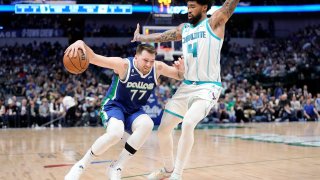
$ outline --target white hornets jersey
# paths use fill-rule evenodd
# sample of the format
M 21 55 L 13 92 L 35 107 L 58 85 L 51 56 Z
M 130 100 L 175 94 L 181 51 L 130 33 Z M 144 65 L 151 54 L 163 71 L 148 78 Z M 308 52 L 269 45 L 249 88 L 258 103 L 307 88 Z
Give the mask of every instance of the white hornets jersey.
M 194 26 L 189 23 L 185 24 L 182 30 L 182 48 L 185 64 L 185 70 L 184 79 L 192 81 L 202 81 L 221 82 L 220 73 L 220 53 L 223 42 L 223 39 L 221 39 L 216 35 L 213 32 L 208 21 L 210 19 L 206 18 L 206 19 L 200 22 L 195 26 Z

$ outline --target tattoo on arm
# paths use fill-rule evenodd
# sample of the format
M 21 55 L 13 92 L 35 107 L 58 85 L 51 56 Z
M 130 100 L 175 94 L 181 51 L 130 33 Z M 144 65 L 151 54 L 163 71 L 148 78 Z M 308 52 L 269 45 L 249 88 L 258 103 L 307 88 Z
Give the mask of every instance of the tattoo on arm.
M 178 40 L 177 32 L 176 31 L 178 30 L 174 29 L 170 29 L 172 30 L 168 30 L 162 33 L 159 38 L 159 42 L 163 42 L 172 41 Z
M 230 18 L 233 13 L 239 2 L 239 0 L 226 0 L 223 5 L 223 12 L 226 14 L 228 19 Z
M 165 42 L 179 40 L 177 37 L 176 32 L 176 30 L 168 30 L 162 33 L 156 33 L 148 35 L 140 35 L 138 39 L 139 41 L 144 42 Z
M 162 33 L 154 33 L 147 35 L 141 35 L 140 33 L 137 39 L 137 40 L 143 42 L 163 42 L 176 41 L 181 40 L 181 32 L 180 32 L 183 26 L 183 24 L 180 24 L 179 26 L 173 29 L 168 30 Z

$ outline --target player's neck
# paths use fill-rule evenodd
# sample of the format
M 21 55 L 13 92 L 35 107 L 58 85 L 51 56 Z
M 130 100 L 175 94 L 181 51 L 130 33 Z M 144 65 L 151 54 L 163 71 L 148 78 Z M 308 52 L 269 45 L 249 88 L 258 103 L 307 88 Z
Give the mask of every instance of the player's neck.
M 199 20 L 200 21 L 198 21 L 194 24 L 191 25 L 194 27 L 195 27 L 201 23 L 201 22 L 207 18 L 207 16 L 202 16 L 201 20 L 200 18 Z

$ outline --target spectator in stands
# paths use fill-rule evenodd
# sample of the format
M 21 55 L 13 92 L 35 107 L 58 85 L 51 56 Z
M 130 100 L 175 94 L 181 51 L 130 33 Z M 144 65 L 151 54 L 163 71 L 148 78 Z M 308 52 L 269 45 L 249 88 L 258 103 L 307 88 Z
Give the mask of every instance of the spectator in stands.
M 62 103 L 66 112 L 65 120 L 66 122 L 66 126 L 69 127 L 74 125 L 77 120 L 76 114 L 77 106 L 76 102 L 74 98 L 70 96 L 65 96 L 62 101 Z
M 38 106 L 33 99 L 31 99 L 29 100 L 28 111 L 28 118 L 29 118 L 28 122 L 30 123 L 29 126 L 30 127 L 38 127 L 39 123 L 40 123 L 39 118 L 39 108 Z
M 295 94 L 293 94 L 292 97 L 292 99 L 290 103 L 292 108 L 292 110 L 294 114 L 294 116 L 300 120 L 302 120 L 303 116 L 303 110 L 301 104 L 299 100 L 297 100 L 297 98 Z
M 56 98 L 53 98 L 50 103 L 49 107 L 50 111 L 50 118 L 51 116 L 50 120 L 52 121 L 58 119 L 58 123 L 54 123 L 52 124 L 57 124 L 58 127 L 62 127 L 62 122 L 64 125 L 64 110 L 61 100 L 62 102 L 62 98 L 58 98 L 60 97 Z
M 252 103 L 253 95 L 249 96 L 251 95 L 248 95 L 247 100 L 244 102 L 243 107 L 244 111 L 242 112 L 244 112 L 244 116 L 250 121 L 252 121 L 256 113 L 256 111 L 255 111 Z
M 222 122 L 229 122 L 229 115 L 227 111 L 227 107 L 226 109 L 227 106 L 225 102 L 225 97 L 222 96 L 221 98 L 220 96 L 218 109 L 219 121 Z
M 315 108 L 311 103 L 311 99 L 307 99 L 306 104 L 304 106 L 304 117 L 305 117 L 307 121 L 313 121 L 311 120 L 315 121 L 320 120 L 320 118 L 319 114 Z
M 249 119 L 245 117 L 244 112 L 243 105 L 244 101 L 242 101 L 239 99 L 237 99 L 235 105 L 235 109 L 236 121 L 237 123 L 244 122 L 249 122 Z
M 254 119 L 255 121 L 259 122 L 263 121 L 263 122 L 267 121 L 267 118 L 262 114 L 262 110 L 264 106 L 262 99 L 262 98 L 255 94 L 252 97 L 253 100 L 252 101 L 253 108 L 256 113 Z
M 273 108 L 271 103 L 269 103 L 267 98 L 266 97 L 263 101 L 263 108 L 261 110 L 261 114 L 263 118 L 262 121 L 266 121 L 269 122 L 274 121 L 275 117 L 275 110 Z
M 39 114 L 40 120 L 40 124 L 39 124 L 40 126 L 44 124 L 49 122 L 50 120 L 50 111 L 49 106 L 48 99 L 44 97 L 41 102 L 41 104 L 39 108 Z
M 17 125 L 18 109 L 15 102 L 12 98 L 9 98 L 8 100 L 8 104 L 6 108 L 6 118 L 8 123 L 8 127 L 16 127 Z
M 317 98 L 315 100 L 315 108 L 317 111 L 319 115 L 320 113 L 320 93 L 317 93 Z
M 18 111 L 19 116 L 18 121 L 18 127 L 28 127 L 29 124 L 28 111 L 27 99 L 25 98 L 23 98 L 21 102 L 21 106 L 18 109 L 19 113 Z
M 4 104 L 4 99 L 0 97 L 0 128 L 6 127 L 7 126 L 6 123 L 5 118 L 6 108 Z
M 232 122 L 236 122 L 235 106 L 235 99 L 232 93 L 231 92 L 228 94 L 226 94 L 226 109 L 229 117 L 229 121 Z

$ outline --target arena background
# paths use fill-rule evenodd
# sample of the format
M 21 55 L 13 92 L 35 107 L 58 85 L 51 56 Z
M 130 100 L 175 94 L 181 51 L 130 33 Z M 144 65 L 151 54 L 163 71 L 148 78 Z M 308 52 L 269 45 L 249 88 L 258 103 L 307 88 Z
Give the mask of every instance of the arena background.
M 134 55 L 137 43 L 129 43 L 138 22 L 142 27 L 153 26 L 175 26 L 187 21 L 184 1 L 173 1 L 167 4 L 151 0 L 110 1 L 94 0 L 61 1 L 49 0 L 32 0 L 26 1 L 0 0 L 0 135 L 1 147 L 0 145 L 0 156 L 10 157 L 6 138 L 20 131 L 44 134 L 51 129 L 69 129 L 87 127 L 102 128 L 98 115 L 100 103 L 109 87 L 113 71 L 90 65 L 88 70 L 80 75 L 72 75 L 64 69 L 62 59 L 64 51 L 68 45 L 79 39 L 84 40 L 96 53 L 107 56 L 127 57 Z M 315 0 L 276 0 L 264 1 L 243 0 L 238 6 L 235 13 L 227 23 L 221 58 L 221 75 L 224 89 L 217 106 L 213 107 L 208 117 L 199 124 L 199 129 L 224 125 L 241 126 L 245 124 L 254 124 L 303 123 L 307 124 L 320 121 L 320 116 L 308 110 L 313 109 L 320 114 L 320 3 Z M 164 105 L 181 82 L 161 77 L 161 85 L 157 88 L 145 109 L 154 119 L 156 124 L 160 124 L 160 119 Z M 175 59 L 179 56 L 180 46 L 176 43 L 173 50 L 170 43 L 157 45 L 160 52 L 156 59 L 172 64 L 171 56 Z M 73 112 L 64 108 L 63 99 L 68 96 L 77 101 Z M 215 5 L 220 6 L 224 1 L 216 0 Z M 10 143 L 15 142 L 16 138 L 10 138 Z M 140 33 L 154 32 L 150 29 Z M 40 176 L 31 175 L 35 179 Z M 4 172 L 1 177 L 6 179 Z M 164 48 L 169 48 L 167 53 Z M 9 179 L 14 179 L 12 175 Z

